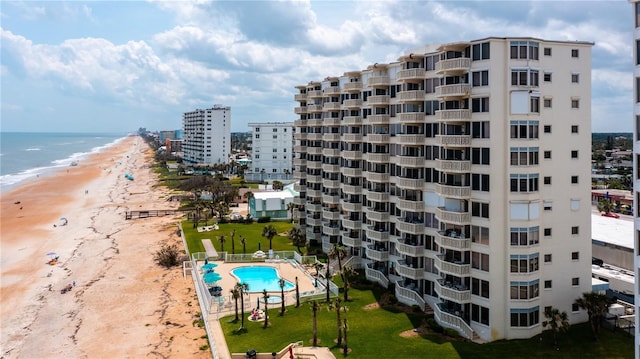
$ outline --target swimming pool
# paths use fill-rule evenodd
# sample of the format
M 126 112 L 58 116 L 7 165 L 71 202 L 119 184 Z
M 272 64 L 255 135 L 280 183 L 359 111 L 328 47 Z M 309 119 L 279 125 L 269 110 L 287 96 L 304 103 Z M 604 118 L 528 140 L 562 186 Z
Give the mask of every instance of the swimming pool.
M 239 267 L 231 271 L 231 274 L 241 283 L 246 283 L 248 286 L 248 292 L 256 293 L 257 292 L 261 292 L 265 289 L 270 292 L 275 291 L 280 291 L 281 289 L 279 283 L 280 278 L 276 269 L 272 267 L 262 266 L 246 266 L 244 267 Z M 284 291 L 294 290 L 295 286 L 293 283 L 285 280 Z

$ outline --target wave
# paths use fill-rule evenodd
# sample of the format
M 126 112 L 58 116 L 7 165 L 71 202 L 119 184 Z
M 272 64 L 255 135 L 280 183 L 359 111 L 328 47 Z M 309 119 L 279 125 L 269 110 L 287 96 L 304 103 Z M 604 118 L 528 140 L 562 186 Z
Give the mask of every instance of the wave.
M 24 150 L 26 151 L 39 151 L 42 149 L 37 147 L 31 147 L 33 148 L 28 148 Z

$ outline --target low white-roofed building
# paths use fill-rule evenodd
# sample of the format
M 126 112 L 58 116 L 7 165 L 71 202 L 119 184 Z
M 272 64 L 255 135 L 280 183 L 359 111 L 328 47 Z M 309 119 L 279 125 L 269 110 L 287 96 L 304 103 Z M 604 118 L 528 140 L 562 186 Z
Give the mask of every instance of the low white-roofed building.
M 633 221 L 623 218 L 614 218 L 602 216 L 598 214 L 593 214 L 591 226 L 592 237 L 592 256 L 614 266 L 629 270 L 633 270 L 634 258 L 633 251 L 634 245 L 633 240 L 634 226 Z
M 293 202 L 294 198 L 300 194 L 293 189 L 293 184 L 284 187 L 282 191 L 253 192 L 253 197 L 249 199 L 249 213 L 253 218 L 270 217 L 273 219 L 278 220 L 290 219 L 288 204 Z

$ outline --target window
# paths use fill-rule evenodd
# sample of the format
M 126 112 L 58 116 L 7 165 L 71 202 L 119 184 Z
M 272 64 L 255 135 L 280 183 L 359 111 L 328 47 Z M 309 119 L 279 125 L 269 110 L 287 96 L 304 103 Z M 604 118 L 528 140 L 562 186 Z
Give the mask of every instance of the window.
M 275 159 L 273 160 L 277 159 L 277 155 L 272 155 L 272 159 Z
M 543 81 L 546 82 L 552 82 L 552 73 L 546 72 L 543 75 Z
M 571 176 L 571 184 L 578 184 L 578 176 Z
M 545 228 L 544 231 L 544 236 L 547 237 L 551 236 L 552 234 L 552 229 L 550 228 Z
M 578 133 L 578 125 L 572 125 L 571 128 L 571 133 Z
M 539 324 L 539 306 L 531 308 L 519 309 L 510 309 L 510 323 L 511 327 L 530 327 Z
M 550 201 L 544 201 L 543 204 L 543 209 L 546 211 L 551 211 L 552 209 L 552 202 Z
M 538 60 L 539 54 L 539 43 L 532 41 L 510 41 L 510 59 L 527 59 Z
M 576 235 L 579 234 L 579 226 L 573 226 L 572 225 L 571 230 L 572 235 Z
M 544 131 L 544 133 L 551 133 L 551 125 L 545 125 L 543 129 Z
M 255 139 L 259 139 L 260 138 L 260 134 L 255 134 Z
M 576 150 L 572 150 L 571 153 L 571 158 L 575 158 L 574 159 L 578 158 L 578 151 Z
M 489 204 L 487 203 L 476 202 L 472 202 L 472 216 L 475 217 L 485 218 L 489 218 Z
M 485 43 L 476 44 L 472 45 L 472 61 L 482 60 L 491 58 L 490 57 L 490 43 L 488 42 L 483 42 Z
M 510 174 L 510 191 L 513 192 L 522 192 L 520 193 L 537 192 L 538 190 L 538 174 Z
M 571 52 L 571 57 L 574 58 L 578 58 L 579 56 L 579 50 L 577 49 L 572 49 Z
M 256 132 L 260 132 L 260 127 L 256 127 L 255 130 Z
M 490 175 L 486 174 L 480 174 L 474 173 L 472 174 L 471 183 L 471 189 L 475 191 L 480 191 L 489 192 L 490 190 Z
M 578 277 L 574 277 L 574 279 L 573 277 L 571 281 L 572 285 L 573 286 L 578 286 L 579 284 L 579 279 Z
M 472 101 L 472 112 L 477 113 L 485 112 L 489 112 L 489 99 L 488 97 L 484 97 L 482 98 L 473 98 Z
M 539 137 L 538 135 L 539 121 L 510 121 L 510 138 L 515 139 L 535 139 Z
M 572 74 L 571 77 L 571 82 L 574 83 L 579 83 L 579 74 Z
M 489 290 L 489 282 L 484 280 L 481 280 L 476 278 L 472 278 L 471 281 L 471 293 L 474 295 L 481 296 L 485 298 L 490 298 Z
M 551 159 L 551 151 L 544 151 L 544 158 L 547 159 Z
M 530 255 L 510 255 L 510 273 L 528 273 L 537 272 L 539 269 L 539 253 L 535 253 Z
M 472 164 L 485 165 L 489 165 L 490 163 L 489 148 L 472 148 L 471 151 L 471 155 Z
M 279 137 L 277 135 L 273 135 L 273 139 L 277 139 Z
M 546 176 L 543 178 L 544 184 L 545 185 L 551 185 L 551 176 Z
M 489 84 L 488 74 L 488 70 L 483 70 L 485 71 L 478 71 L 472 72 L 472 86 L 476 87 L 481 86 L 488 86 Z
M 572 199 L 571 201 L 570 199 L 570 209 L 574 211 L 575 211 L 579 210 L 580 206 L 580 200 L 576 200 Z
M 510 299 L 515 300 L 527 300 L 537 298 L 539 295 L 539 280 L 535 280 L 530 282 L 510 282 Z
M 489 125 L 489 121 L 484 121 L 480 122 L 472 122 L 472 135 L 471 133 L 472 138 L 490 138 Z
M 552 287 L 552 280 L 545 280 L 544 284 L 544 288 L 547 289 L 551 289 Z
M 477 269 L 488 272 L 489 270 L 489 254 L 487 254 L 476 252 L 472 252 L 471 255 L 471 267 L 475 269 Z
M 489 324 L 489 309 L 476 304 L 471 304 L 471 320 L 488 326 Z
M 544 257 L 544 262 L 547 263 L 551 263 L 552 261 L 552 254 L 545 254 Z
M 572 312 L 578 312 L 579 310 L 579 305 L 575 303 L 572 303 Z
M 533 113 L 538 113 L 540 112 L 539 108 L 540 108 L 539 104 L 540 102 L 540 98 L 536 96 L 531 96 L 530 99 L 530 112 Z
M 571 108 L 577 109 L 578 107 L 579 109 L 579 100 L 577 99 L 572 99 L 571 102 Z
M 571 257 L 571 259 L 575 261 L 579 260 L 579 252 L 572 252 Z
M 539 71 L 531 69 L 511 69 L 511 86 L 532 86 L 536 87 L 539 86 Z
M 539 243 L 539 226 L 527 228 L 522 228 L 514 227 L 510 228 L 511 246 L 524 246 L 535 245 Z
M 544 108 L 552 108 L 552 99 L 548 98 L 545 98 L 543 102 Z
M 545 47 L 543 51 L 544 51 L 544 56 L 551 56 L 552 52 L 552 49 L 547 47 Z
M 511 165 L 516 166 L 521 166 L 538 165 L 539 161 L 539 151 L 538 147 L 529 147 L 531 148 L 523 147 L 511 147 L 510 150 L 510 161 Z
M 471 227 L 471 239 L 473 243 L 481 244 L 485 245 L 489 245 L 489 228 L 473 225 Z

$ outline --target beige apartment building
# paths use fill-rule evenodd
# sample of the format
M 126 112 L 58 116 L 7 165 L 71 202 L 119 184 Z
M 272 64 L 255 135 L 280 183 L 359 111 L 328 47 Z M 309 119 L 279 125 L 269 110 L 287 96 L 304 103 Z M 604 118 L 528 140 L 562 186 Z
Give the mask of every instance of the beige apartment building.
M 639 169 L 640 163 L 640 1 L 636 0 L 629 0 L 633 8 L 634 30 L 634 98 L 633 102 L 634 106 L 634 141 L 633 150 L 634 154 L 633 158 L 634 164 L 634 186 L 633 186 L 635 194 L 634 199 L 634 242 L 635 246 L 634 257 L 634 273 L 636 279 L 634 289 L 636 307 L 635 314 L 635 326 L 636 330 L 635 341 L 635 358 L 640 359 L 640 335 L 638 335 L 638 328 L 640 328 L 640 310 L 637 309 L 640 302 L 640 281 L 636 280 L 640 277 L 640 209 L 639 205 L 640 201 L 640 173 Z
M 432 308 L 440 325 L 456 329 L 464 337 L 488 341 L 531 337 L 543 331 L 544 309 L 550 306 L 567 312 L 572 323 L 587 321 L 586 313 L 572 303 L 591 289 L 590 186 L 591 104 L 591 42 L 546 41 L 534 38 L 491 38 L 422 47 L 402 55 L 396 62 L 373 64 L 362 70 L 316 79 L 297 87 L 296 103 L 294 174 L 300 196 L 294 200 L 300 210 L 300 226 L 306 231 L 307 239 L 321 244 L 325 252 L 338 242 L 350 250 L 349 264 L 364 271 L 368 279 L 395 290 L 395 296 L 405 304 Z

